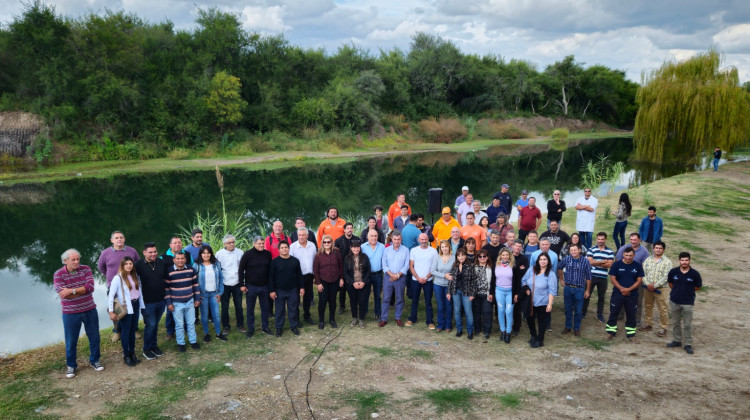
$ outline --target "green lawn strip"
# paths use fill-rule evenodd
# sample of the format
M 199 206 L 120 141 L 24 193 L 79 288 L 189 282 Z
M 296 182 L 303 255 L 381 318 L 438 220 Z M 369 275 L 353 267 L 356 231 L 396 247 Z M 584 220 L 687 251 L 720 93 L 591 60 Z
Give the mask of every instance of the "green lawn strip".
M 102 414 L 95 418 L 100 419 L 142 419 L 146 420 L 168 418 L 161 413 L 172 404 L 185 398 L 189 392 L 203 389 L 211 379 L 223 375 L 234 374 L 233 370 L 220 361 L 208 361 L 203 360 L 194 364 L 185 364 L 181 363 L 177 366 L 170 367 L 157 372 L 157 383 L 152 387 L 142 388 L 134 390 L 134 394 L 121 403 L 113 405 L 108 413 Z M 137 400 L 137 404 L 132 403 Z
M 472 403 L 474 398 L 479 397 L 481 393 L 465 387 L 452 389 L 442 389 L 423 391 L 423 397 L 435 406 L 437 412 L 440 413 L 446 411 L 456 411 L 460 410 L 467 414 L 471 409 Z
M 341 396 L 341 399 L 349 405 L 355 408 L 358 419 L 363 419 L 370 418 L 371 413 L 378 412 L 383 405 L 385 404 L 389 397 L 389 394 L 374 390 L 351 390 Z

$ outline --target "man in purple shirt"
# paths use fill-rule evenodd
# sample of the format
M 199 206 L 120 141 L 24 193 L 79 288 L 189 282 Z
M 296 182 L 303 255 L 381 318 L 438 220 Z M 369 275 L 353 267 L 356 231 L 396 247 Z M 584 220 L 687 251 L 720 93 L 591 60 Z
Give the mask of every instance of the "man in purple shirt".
M 77 346 L 81 325 L 83 325 L 89 341 L 90 354 L 89 361 L 91 367 L 98 371 L 105 370 L 100 361 L 100 341 L 98 317 L 92 294 L 94 290 L 94 279 L 90 266 L 80 265 L 81 255 L 76 249 L 68 249 L 60 256 L 64 266 L 55 272 L 53 279 L 54 288 L 61 300 L 66 352 L 66 378 L 74 378 L 77 365 L 76 357 Z
M 103 250 L 99 258 L 97 266 L 99 271 L 103 274 L 107 282 L 107 293 L 109 293 L 109 288 L 112 280 L 118 271 L 120 263 L 125 256 L 132 258 L 135 264 L 139 258 L 137 251 L 133 248 L 125 245 L 125 239 L 124 235 L 121 231 L 117 230 L 111 233 L 111 239 L 112 246 Z M 112 341 L 115 342 L 120 339 L 120 333 L 118 323 L 114 322 Z

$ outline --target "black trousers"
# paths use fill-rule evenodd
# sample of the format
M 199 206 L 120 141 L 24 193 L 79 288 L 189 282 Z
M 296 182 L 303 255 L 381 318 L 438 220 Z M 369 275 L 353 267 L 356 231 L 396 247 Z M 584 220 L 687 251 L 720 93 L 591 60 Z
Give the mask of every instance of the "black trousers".
M 361 289 L 357 289 L 351 284 L 346 284 L 346 290 L 349 296 L 351 309 L 352 318 L 357 318 L 364 321 L 368 311 L 368 304 L 370 292 L 369 284 L 367 284 Z
M 522 293 L 519 296 L 518 301 L 514 304 L 513 313 L 513 332 L 519 332 L 522 326 L 522 321 L 525 317 L 524 315 L 528 313 L 528 304 L 529 300 L 526 295 Z
M 230 329 L 229 307 L 230 297 L 233 301 L 235 309 L 235 321 L 238 328 L 244 326 L 244 317 L 242 303 L 243 294 L 240 286 L 239 284 L 232 286 L 224 285 L 224 291 L 221 296 L 221 324 L 224 329 Z
M 608 286 L 609 280 L 606 278 L 592 276 L 591 293 L 588 299 L 584 299 L 582 314 L 585 316 L 587 313 L 588 308 L 590 299 L 593 294 L 593 289 L 596 288 L 597 290 L 597 295 L 598 299 L 597 304 L 597 316 L 602 316 L 605 302 L 606 294 Z
M 329 321 L 335 321 L 336 305 L 336 296 L 339 291 L 339 282 L 336 281 L 331 283 L 322 282 L 323 287 L 323 291 L 319 293 L 318 312 L 319 318 L 319 322 L 324 322 L 326 306 L 329 306 Z
M 339 288 L 339 305 L 341 309 L 345 308 L 346 298 L 347 295 L 346 286 Z
M 302 300 L 303 310 L 303 319 L 310 319 L 311 317 L 310 310 L 314 295 L 313 294 L 313 284 L 314 274 L 303 274 L 304 287 L 305 293 Z
M 537 338 L 541 344 L 543 344 L 546 331 L 550 321 L 550 313 L 546 312 L 546 305 L 542 306 L 537 306 L 533 307 L 533 312 L 527 315 L 527 321 L 532 339 Z
M 481 329 L 484 334 L 490 334 L 493 320 L 493 304 L 487 300 L 487 295 L 476 295 L 472 302 L 472 306 L 474 329 L 477 333 Z

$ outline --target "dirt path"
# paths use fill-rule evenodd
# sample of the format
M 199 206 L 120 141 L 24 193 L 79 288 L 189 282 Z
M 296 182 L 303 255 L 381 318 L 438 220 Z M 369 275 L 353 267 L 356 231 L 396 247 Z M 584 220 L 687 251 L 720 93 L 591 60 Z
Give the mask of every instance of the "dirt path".
M 217 376 L 198 388 L 186 388 L 186 398 L 172 404 L 163 403 L 163 414 L 177 419 L 249 418 L 266 419 L 289 418 L 311 419 L 307 400 L 318 419 L 371 418 L 371 412 L 382 418 L 541 418 L 746 418 L 750 417 L 750 354 L 745 343 L 750 327 L 750 314 L 742 309 L 750 298 L 747 245 L 750 241 L 750 162 L 722 166 L 721 171 L 686 174 L 630 190 L 636 212 L 627 231 L 634 231 L 648 201 L 656 205 L 665 223 L 667 254 L 675 263 L 678 251 L 689 250 L 706 286 L 696 300 L 693 328 L 695 355 L 664 347 L 671 337 L 660 338 L 653 332 L 637 334 L 641 344 L 628 344 L 621 335 L 612 343 L 604 342 L 604 326 L 590 315 L 582 324 L 582 339 L 558 334 L 563 325 L 562 296 L 556 302 L 553 313 L 553 332 L 548 334 L 544 349 L 529 349 L 527 328 L 509 345 L 501 344 L 495 332 L 488 342 L 427 330 L 422 319 L 413 327 L 397 328 L 392 322 L 380 330 L 370 316 L 366 330 L 348 327 L 349 316 L 338 316 L 343 332 L 321 353 L 320 348 L 333 337 L 334 330 L 307 326 L 299 338 L 287 333 L 280 339 L 257 334 L 251 341 L 233 331 L 229 343 L 208 343 L 200 351 L 177 354 L 172 343 L 163 346 L 167 356 L 132 369 L 125 367 L 115 349 L 105 359 L 106 375 L 84 369 L 75 380 L 65 380 L 61 371 L 49 373 L 53 386 L 64 389 L 62 401 L 50 404 L 43 413 L 82 418 L 111 415 L 122 403 L 151 404 L 148 393 L 159 394 L 161 373 L 168 369 L 212 363 L 230 363 L 231 373 Z M 438 408 L 428 397 L 426 392 L 445 389 L 462 390 L 470 394 L 467 410 Z M 598 220 L 597 229 L 611 230 L 613 220 Z M 599 207 L 614 206 L 615 197 L 601 198 Z M 380 397 L 371 405 L 363 403 L 368 397 Z M 312 368 L 308 399 L 305 389 Z M 572 226 L 572 218 L 562 224 Z

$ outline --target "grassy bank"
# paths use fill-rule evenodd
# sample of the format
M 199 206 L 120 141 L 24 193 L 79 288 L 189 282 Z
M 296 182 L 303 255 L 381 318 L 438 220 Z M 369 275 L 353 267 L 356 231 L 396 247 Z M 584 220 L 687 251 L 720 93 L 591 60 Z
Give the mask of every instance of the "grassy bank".
M 438 151 L 460 152 L 479 151 L 498 146 L 508 146 L 508 154 L 513 154 L 523 146 L 551 144 L 551 140 L 545 136 L 531 139 L 509 140 L 477 140 L 448 144 L 424 143 L 402 143 L 384 144 L 377 146 L 330 152 L 293 151 L 254 153 L 244 156 L 223 156 L 219 155 L 209 158 L 201 157 L 173 159 L 168 158 L 128 161 L 104 161 L 66 164 L 0 173 L 0 181 L 4 185 L 33 182 L 47 182 L 79 178 L 102 177 L 130 174 L 138 174 L 177 170 L 185 171 L 210 169 L 217 165 L 221 167 L 240 167 L 252 170 L 278 169 L 293 166 L 324 163 L 341 163 L 354 160 L 360 157 L 382 156 L 384 154 L 396 154 Z M 571 141 L 607 138 L 632 138 L 632 133 L 614 132 L 589 132 L 571 134 Z

